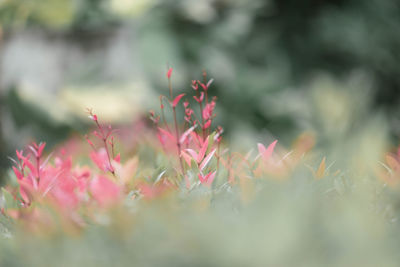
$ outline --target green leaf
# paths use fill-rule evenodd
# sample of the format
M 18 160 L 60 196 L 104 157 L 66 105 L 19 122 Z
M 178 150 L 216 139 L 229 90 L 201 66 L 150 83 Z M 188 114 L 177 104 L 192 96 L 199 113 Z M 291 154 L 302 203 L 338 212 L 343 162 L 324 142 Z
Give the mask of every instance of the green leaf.
M 210 134 L 208 138 L 209 138 L 209 142 L 207 151 L 210 151 L 214 143 L 214 138 L 216 134 L 215 130 L 214 132 Z
M 191 159 L 191 166 L 192 170 L 196 173 L 199 173 L 200 172 L 199 167 L 197 163 L 194 159 Z

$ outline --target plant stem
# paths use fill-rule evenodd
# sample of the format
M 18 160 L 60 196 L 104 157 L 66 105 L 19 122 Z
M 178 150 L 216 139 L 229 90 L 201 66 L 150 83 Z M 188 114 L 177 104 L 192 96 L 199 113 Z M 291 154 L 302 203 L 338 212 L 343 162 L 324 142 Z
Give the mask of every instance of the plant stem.
M 176 113 L 176 109 L 177 108 L 173 107 L 173 111 L 174 121 L 176 136 L 176 141 L 178 152 L 178 156 L 182 173 L 182 175 L 184 175 L 184 171 L 182 159 L 180 153 L 181 155 L 181 145 L 179 141 L 179 132 Z
M 40 157 L 36 157 L 37 167 L 37 182 L 39 186 L 40 178 Z
M 168 78 L 168 83 L 170 98 L 172 102 L 172 97 L 173 99 L 172 94 L 172 83 L 170 78 Z
M 107 137 L 104 133 L 103 129 L 98 121 L 99 120 L 95 120 L 95 122 L 101 134 L 104 145 L 106 151 L 109 164 L 110 168 L 109 172 L 110 171 L 115 177 L 115 172 L 111 162 L 109 149 L 107 143 Z
M 168 131 L 171 132 L 169 127 L 166 121 L 164 110 L 164 108 L 162 102 L 162 98 L 161 96 L 160 101 L 161 114 L 163 122 Z
M 204 123 L 203 110 L 202 102 L 203 101 L 199 102 L 200 110 L 200 114 L 202 121 L 202 131 L 203 141 L 205 138 L 205 129 L 203 127 Z M 199 100 L 200 98 L 200 93 L 198 89 L 197 91 L 197 96 Z
M 105 138 L 103 138 L 103 142 L 106 150 L 108 160 L 110 168 L 110 170 L 109 171 L 115 176 L 114 168 L 113 168 L 110 157 L 109 149 L 107 143 L 107 139 Z

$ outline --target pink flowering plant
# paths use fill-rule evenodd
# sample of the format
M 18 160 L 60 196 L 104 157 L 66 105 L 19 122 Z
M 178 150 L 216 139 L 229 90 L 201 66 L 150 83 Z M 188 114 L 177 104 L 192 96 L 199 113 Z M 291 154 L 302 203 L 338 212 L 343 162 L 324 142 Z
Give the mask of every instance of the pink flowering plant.
M 215 110 L 217 99 L 209 95 L 213 79 L 208 80 L 205 71 L 201 80 L 193 80 L 190 85 L 192 89 L 192 97 L 188 94 L 174 94 L 172 82 L 173 71 L 171 67 L 167 73 L 169 95 L 160 95 L 160 112 L 150 111 L 150 118 L 154 125 L 154 131 L 150 130 L 152 139 L 156 139 L 158 144 L 153 146 L 154 152 L 162 156 L 164 163 L 154 169 L 141 168 L 139 156 L 134 154 L 125 160 L 121 157 L 122 151 L 116 151 L 116 131 L 109 125 L 102 123 L 98 115 L 91 109 L 87 110 L 88 116 L 96 128 L 90 134 L 84 136 L 91 151 L 68 149 L 68 142 L 63 149 L 57 149 L 50 153 L 46 151 L 46 143 L 32 144 L 25 149 L 16 151 L 16 158 L 11 158 L 14 164 L 12 169 L 16 179 L 16 185 L 9 184 L 3 190 L 4 203 L 1 211 L 3 215 L 36 229 L 53 225 L 61 219 L 64 225 L 68 225 L 73 229 L 81 229 L 91 221 L 96 221 L 96 214 L 124 206 L 126 202 L 145 201 L 156 199 L 174 192 L 182 192 L 187 195 L 198 190 L 211 193 L 243 183 L 246 172 L 252 172 L 254 177 L 276 172 L 286 168 L 274 151 L 277 141 L 272 142 L 267 148 L 258 143 L 258 155 L 252 160 L 247 156 L 243 157 L 239 153 L 233 154 L 223 143 L 223 128 L 213 124 L 216 114 Z M 87 154 L 91 164 L 80 165 L 73 161 L 81 151 Z M 172 121 L 167 121 L 166 113 L 172 114 Z M 183 114 L 182 119 L 178 114 Z

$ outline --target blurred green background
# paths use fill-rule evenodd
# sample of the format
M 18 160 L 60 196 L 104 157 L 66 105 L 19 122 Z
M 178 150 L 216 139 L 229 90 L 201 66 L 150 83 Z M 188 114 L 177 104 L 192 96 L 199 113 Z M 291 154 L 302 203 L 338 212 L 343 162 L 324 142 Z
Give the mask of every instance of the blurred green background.
M 366 125 L 373 124 L 381 136 L 390 135 L 392 144 L 396 144 L 399 133 L 400 65 L 400 3 L 395 0 L 284 0 L 73 0 L 0 0 L 0 163 L 3 170 L 9 163 L 6 157 L 16 148 L 21 148 L 31 140 L 46 141 L 51 145 L 68 137 L 74 131 L 84 132 L 87 127 L 85 107 L 93 107 L 102 119 L 116 123 L 128 123 L 145 116 L 147 110 L 157 108 L 158 94 L 166 91 L 166 70 L 168 65 L 174 68 L 173 82 L 177 91 L 190 92 L 190 80 L 200 78 L 203 68 L 215 79 L 211 92 L 218 96 L 218 121 L 226 129 L 227 137 L 237 147 L 251 146 L 269 136 L 277 136 L 283 144 L 288 144 L 303 131 L 315 131 L 321 143 L 333 145 L 363 129 Z

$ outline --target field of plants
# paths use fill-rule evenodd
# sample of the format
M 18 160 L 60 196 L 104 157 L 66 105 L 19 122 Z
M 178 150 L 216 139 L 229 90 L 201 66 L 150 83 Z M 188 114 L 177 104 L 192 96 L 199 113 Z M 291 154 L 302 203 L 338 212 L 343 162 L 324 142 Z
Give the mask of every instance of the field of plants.
M 323 0 L 284 1 L 272 0 L 0 0 L 0 266 L 64 267 L 153 266 L 398 266 L 400 261 L 400 82 L 399 46 L 400 6 L 395 0 Z
M 362 266 L 396 266 L 399 259 L 395 249 L 398 243 L 400 157 L 399 153 L 376 154 L 376 136 L 361 136 L 355 154 L 342 155 L 344 161 L 313 149 L 317 141 L 311 133 L 303 133 L 288 149 L 272 139 L 254 145 L 253 149 L 244 153 L 232 150 L 224 138 L 224 128 L 215 125 L 217 98 L 212 96 L 212 81 L 204 71 L 201 80 L 192 80 L 189 92 L 176 95 L 173 89 L 173 68 L 167 71 L 168 93 L 159 97 L 159 111 L 150 110 L 148 121 L 138 121 L 135 125 L 119 129 L 103 123 L 100 115 L 88 108 L 87 113 L 95 128 L 85 136 L 86 142 L 74 137 L 49 151 L 45 142 L 35 143 L 16 151 L 16 155 L 9 159 L 14 163 L 9 173 L 9 183 L 2 188 L 0 227 L 2 235 L 0 259 L 2 266 L 125 266 L 129 265 L 150 266 L 185 266 L 189 265 L 208 266 L 293 266 Z

